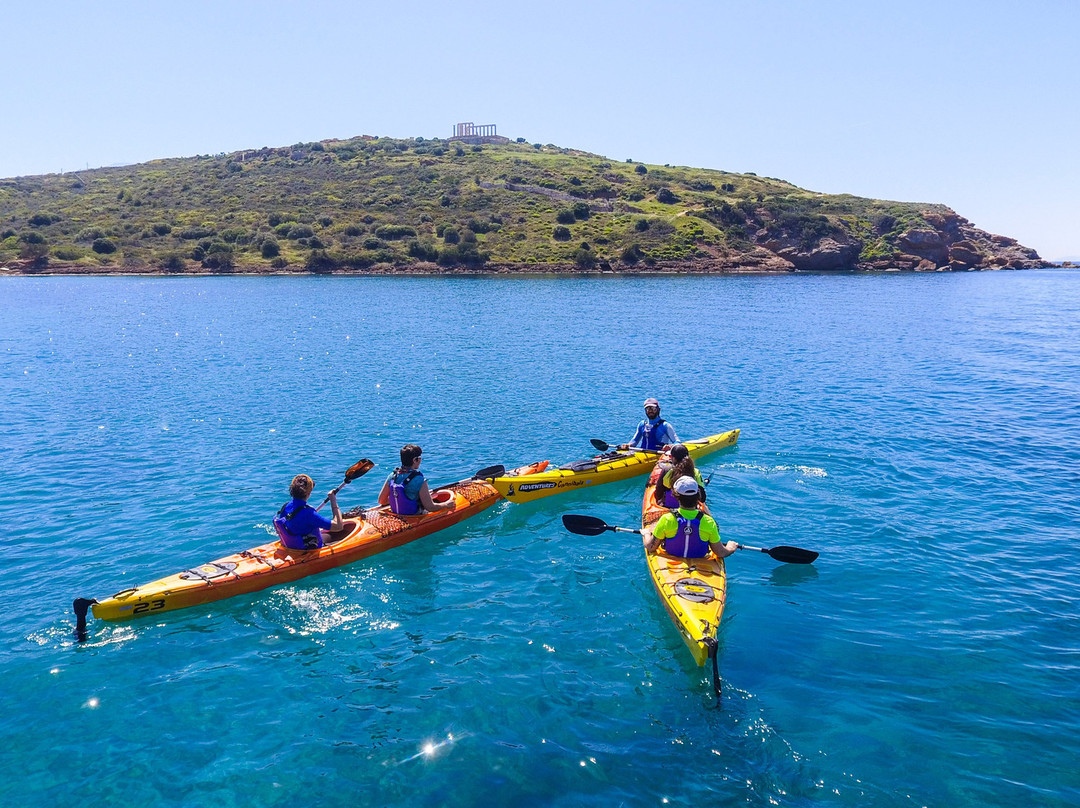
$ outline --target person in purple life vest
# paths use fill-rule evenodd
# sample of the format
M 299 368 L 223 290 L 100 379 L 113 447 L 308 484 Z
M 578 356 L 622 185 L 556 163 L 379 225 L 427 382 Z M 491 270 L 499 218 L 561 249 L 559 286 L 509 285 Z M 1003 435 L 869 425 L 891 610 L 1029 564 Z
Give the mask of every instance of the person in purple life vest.
M 681 477 L 693 477 L 698 484 L 700 502 L 706 502 L 706 493 L 705 484 L 687 448 L 682 443 L 677 443 L 671 447 L 668 459 L 661 461 L 663 472 L 655 485 L 655 496 L 656 502 L 670 509 L 677 508 L 679 503 L 672 489 L 675 481 Z
M 678 509 L 664 514 L 655 524 L 651 536 L 642 537 L 646 551 L 652 552 L 662 543 L 665 552 L 671 555 L 688 558 L 704 558 L 711 550 L 719 560 L 729 556 L 739 548 L 735 541 L 723 542 L 714 519 L 698 508 L 699 485 L 693 477 L 685 476 L 675 480 L 673 490 L 679 503 Z
M 317 549 L 324 546 L 323 531 L 335 532 L 342 529 L 344 520 L 336 499 L 336 491 L 332 491 L 329 496 L 333 517 L 329 519 L 321 515 L 307 503 L 315 484 L 311 477 L 305 474 L 301 474 L 294 477 L 289 489 L 292 500 L 284 505 L 273 520 L 273 524 L 283 545 L 289 549 L 304 550 Z
M 400 450 L 401 465 L 387 479 L 379 495 L 379 505 L 389 505 L 393 513 L 400 515 L 412 515 L 451 508 L 455 505 L 453 498 L 441 503 L 433 501 L 429 489 L 428 484 L 419 468 L 422 458 L 422 448 L 409 443 Z
M 646 418 L 640 422 L 633 438 L 629 443 L 619 445 L 619 449 L 639 448 L 652 451 L 661 451 L 673 444 L 678 443 L 679 439 L 673 426 L 660 417 L 660 406 L 658 400 L 654 398 L 647 398 L 644 402 L 645 414 Z

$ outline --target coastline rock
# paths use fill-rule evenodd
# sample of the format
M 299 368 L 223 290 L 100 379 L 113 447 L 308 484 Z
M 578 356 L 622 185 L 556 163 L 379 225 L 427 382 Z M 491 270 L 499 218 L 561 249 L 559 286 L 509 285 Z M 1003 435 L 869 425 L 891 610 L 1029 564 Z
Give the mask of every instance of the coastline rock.
M 903 232 L 899 239 L 900 246 L 906 251 L 921 259 L 925 259 L 934 262 L 938 267 L 948 263 L 948 247 L 939 232 L 935 230 L 916 229 Z
M 955 243 L 948 248 L 949 265 L 960 264 L 970 267 L 981 266 L 984 262 L 984 256 L 971 242 L 966 240 Z

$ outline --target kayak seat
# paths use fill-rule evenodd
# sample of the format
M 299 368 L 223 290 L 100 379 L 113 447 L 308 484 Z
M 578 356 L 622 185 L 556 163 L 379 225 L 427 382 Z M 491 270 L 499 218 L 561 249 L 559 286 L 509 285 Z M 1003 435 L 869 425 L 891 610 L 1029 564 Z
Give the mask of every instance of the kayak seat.
M 354 530 L 357 524 L 357 520 L 353 519 L 346 519 L 341 530 L 332 532 L 328 531 L 325 535 L 324 546 L 329 546 L 349 536 Z

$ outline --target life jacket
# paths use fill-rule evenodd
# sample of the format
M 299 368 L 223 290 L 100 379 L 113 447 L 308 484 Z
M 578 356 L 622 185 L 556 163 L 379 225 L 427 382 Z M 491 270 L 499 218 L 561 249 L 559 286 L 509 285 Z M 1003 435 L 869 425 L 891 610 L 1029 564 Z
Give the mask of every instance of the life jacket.
M 677 509 L 680 504 L 674 492 L 670 489 L 664 489 L 663 505 L 670 509 Z
M 316 527 L 315 533 L 310 533 L 302 536 L 289 530 L 288 523 L 305 508 L 311 508 L 306 503 L 286 512 L 291 502 L 284 503 L 272 523 L 283 545 L 290 549 L 303 550 L 323 548 L 323 540 L 322 531 Z
M 665 423 L 664 419 L 658 418 L 655 424 L 651 424 L 647 418 L 643 423 L 643 431 L 641 447 L 640 448 L 648 450 L 659 450 L 664 444 L 659 439 L 659 435 L 661 428 Z
M 671 514 L 676 517 L 678 523 L 677 534 L 664 540 L 665 551 L 670 554 L 686 558 L 694 558 L 705 557 L 710 551 L 709 544 L 700 538 L 700 523 L 704 514 L 700 511 L 691 519 L 685 518 L 677 509 Z
M 417 470 L 411 470 L 407 472 L 401 470 L 394 473 L 389 480 L 389 502 L 392 512 L 399 515 L 414 515 L 420 512 L 420 501 L 409 498 L 406 493 L 406 486 L 417 477 L 423 478 L 423 474 Z

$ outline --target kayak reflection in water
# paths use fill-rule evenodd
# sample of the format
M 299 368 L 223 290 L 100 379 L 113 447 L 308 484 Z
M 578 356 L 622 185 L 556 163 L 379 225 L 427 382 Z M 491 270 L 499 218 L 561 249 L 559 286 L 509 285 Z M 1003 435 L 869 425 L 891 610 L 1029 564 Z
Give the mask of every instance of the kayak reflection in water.
M 721 560 L 738 550 L 738 544 L 733 541 L 724 543 L 720 537 L 715 520 L 698 508 L 699 485 L 693 477 L 684 476 L 675 481 L 673 489 L 679 504 L 678 510 L 663 514 L 656 523 L 650 535 L 646 534 L 643 539 L 646 551 L 654 551 L 662 540 L 665 553 L 686 558 L 703 558 L 711 551 Z
M 644 402 L 646 418 L 640 422 L 633 438 L 629 443 L 620 445 L 618 449 L 638 448 L 655 451 L 659 451 L 672 444 L 678 443 L 679 439 L 673 426 L 660 417 L 660 406 L 658 400 L 654 398 L 647 398 Z
M 300 550 L 317 549 L 324 546 L 323 531 L 340 531 L 344 520 L 336 499 L 336 490 L 330 493 L 329 498 L 333 514 L 332 520 L 322 516 L 307 502 L 315 485 L 311 477 L 305 474 L 294 476 L 289 491 L 293 499 L 282 507 L 273 521 L 274 526 L 283 545 L 288 548 Z
M 661 466 L 666 469 L 657 481 L 655 488 L 655 501 L 670 509 L 677 508 L 679 503 L 672 489 L 674 481 L 682 477 L 691 477 L 698 483 L 699 501 L 706 502 L 706 495 L 705 484 L 687 448 L 682 443 L 677 443 L 670 448 L 669 458 L 661 461 Z
M 433 502 L 427 482 L 419 468 L 422 457 L 422 449 L 418 445 L 406 444 L 400 451 L 401 466 L 388 477 L 379 495 L 379 505 L 389 505 L 393 513 L 400 515 L 414 515 L 425 511 L 429 512 L 452 508 L 454 504 L 453 496 L 446 502 Z

